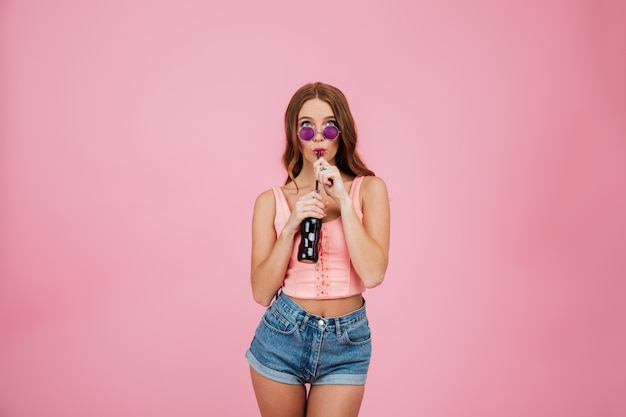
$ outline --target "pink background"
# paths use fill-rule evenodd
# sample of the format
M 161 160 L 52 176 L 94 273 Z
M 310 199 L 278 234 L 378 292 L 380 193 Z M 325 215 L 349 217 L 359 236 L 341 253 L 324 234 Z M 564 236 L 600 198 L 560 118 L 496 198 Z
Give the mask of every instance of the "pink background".
M 290 95 L 305 82 L 321 80 L 340 87 L 350 100 L 360 133 L 360 150 L 367 164 L 388 183 L 392 210 L 392 258 L 384 285 L 366 294 L 376 344 L 361 416 L 626 416 L 626 283 L 626 4 L 622 1 L 293 1 L 91 1 L 3 0 L 0 11 L 0 417 L 248 416 L 257 414 L 244 354 L 263 309 L 252 301 L 249 285 L 250 222 L 254 199 L 260 192 L 285 180 L 279 159 L 283 148 L 282 119 Z

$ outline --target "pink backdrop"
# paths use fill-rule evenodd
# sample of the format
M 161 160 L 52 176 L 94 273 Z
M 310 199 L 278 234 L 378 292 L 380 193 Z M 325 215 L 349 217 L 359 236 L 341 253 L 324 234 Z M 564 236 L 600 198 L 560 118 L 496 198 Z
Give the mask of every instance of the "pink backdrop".
M 339 86 L 349 98 L 359 127 L 363 159 L 388 183 L 392 209 L 391 262 L 384 285 L 366 294 L 376 343 L 362 416 L 577 417 L 626 415 L 626 310 L 624 306 L 626 267 L 626 3 L 618 0 L 518 1 L 316 1 L 273 0 L 240 2 L 125 0 L 91 1 L 3 0 L 0 6 L 0 417 L 248 416 L 257 414 L 244 354 L 263 309 L 252 301 L 249 286 L 250 219 L 255 195 L 285 179 L 280 163 L 283 112 L 292 93 L 305 82 L 321 80 Z

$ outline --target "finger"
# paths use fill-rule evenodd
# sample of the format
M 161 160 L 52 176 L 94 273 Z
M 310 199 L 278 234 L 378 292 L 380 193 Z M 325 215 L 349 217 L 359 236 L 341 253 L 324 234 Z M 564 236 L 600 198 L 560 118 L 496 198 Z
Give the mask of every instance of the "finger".
M 302 212 L 300 216 L 297 216 L 301 219 L 307 218 L 309 217 L 318 218 L 322 218 L 326 215 L 325 211 L 317 207 L 307 210 Z
M 314 191 L 305 199 L 302 201 L 309 203 L 320 203 L 320 205 L 323 201 L 323 198 L 319 192 Z
M 318 171 L 316 176 L 319 182 L 323 184 L 333 184 L 331 183 L 335 180 L 331 179 L 336 176 L 338 174 L 338 170 L 334 167 L 330 167 L 322 166 Z
M 314 163 L 313 167 L 315 172 L 326 170 L 333 168 L 333 166 L 329 164 L 326 160 L 323 159 L 319 159 Z
M 335 179 L 337 177 L 336 173 L 332 172 L 323 175 L 324 184 L 329 186 L 329 187 L 334 185 Z
M 309 201 L 318 197 L 319 192 L 315 191 L 311 191 L 306 194 L 302 195 L 299 199 L 298 202 Z
M 303 212 L 318 211 L 322 212 L 325 206 L 325 202 L 320 199 L 309 199 L 311 200 L 302 201 L 297 203 L 296 208 L 299 212 Z
M 328 162 L 322 157 L 318 159 L 314 162 L 314 168 L 316 168 L 320 165 L 324 164 L 328 165 Z

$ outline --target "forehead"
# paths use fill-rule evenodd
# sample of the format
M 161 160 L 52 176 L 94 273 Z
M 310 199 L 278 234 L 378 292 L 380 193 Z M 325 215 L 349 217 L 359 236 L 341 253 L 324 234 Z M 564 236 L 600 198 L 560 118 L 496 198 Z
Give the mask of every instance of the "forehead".
M 331 106 L 326 102 L 318 98 L 314 98 L 307 101 L 303 104 L 299 112 L 298 117 L 299 119 L 304 117 L 313 118 L 319 118 L 321 119 L 334 116 Z

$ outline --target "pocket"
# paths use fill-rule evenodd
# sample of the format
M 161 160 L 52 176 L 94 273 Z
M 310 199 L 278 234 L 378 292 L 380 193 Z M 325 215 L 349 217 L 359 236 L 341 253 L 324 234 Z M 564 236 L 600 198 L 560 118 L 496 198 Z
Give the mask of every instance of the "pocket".
M 371 331 L 367 320 L 363 320 L 352 324 L 344 328 L 343 337 L 345 342 L 351 345 L 361 345 L 366 344 L 371 342 Z
M 290 334 L 296 331 L 298 327 L 294 321 L 290 321 L 287 317 L 280 313 L 276 307 L 272 305 L 266 311 L 263 316 L 262 321 L 265 326 L 269 329 L 275 332 L 282 334 Z

